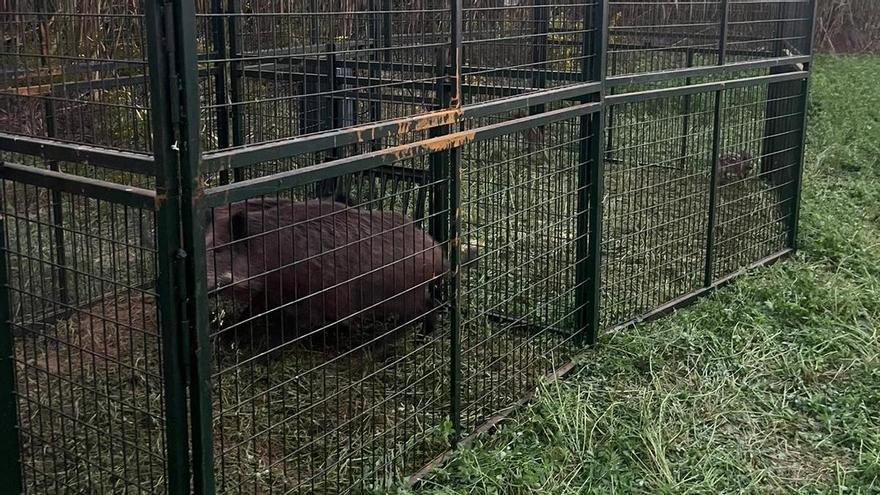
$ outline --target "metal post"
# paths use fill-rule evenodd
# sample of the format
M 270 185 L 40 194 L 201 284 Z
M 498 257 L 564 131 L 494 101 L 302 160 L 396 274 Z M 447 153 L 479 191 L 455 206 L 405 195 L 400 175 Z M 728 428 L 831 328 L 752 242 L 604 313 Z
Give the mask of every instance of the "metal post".
M 242 105 L 242 81 L 244 74 L 242 63 L 238 60 L 242 56 L 240 47 L 239 32 L 241 5 L 240 0 L 230 0 L 227 7 L 228 19 L 228 37 L 229 49 L 228 56 L 236 60 L 230 64 L 230 82 L 229 93 L 231 102 L 232 124 L 231 130 L 232 146 L 236 147 L 244 145 L 244 127 Z M 236 168 L 233 172 L 233 179 L 237 182 L 244 180 L 244 169 Z
M 715 238 L 717 195 L 718 186 L 717 185 L 720 154 L 723 106 L 723 99 L 724 93 L 716 90 L 713 124 L 712 165 L 710 176 L 709 205 L 706 248 L 706 257 L 704 269 L 704 286 L 708 287 L 712 285 L 714 272 L 713 268 L 714 262 Z
M 334 42 L 326 45 L 327 58 L 326 59 L 326 71 L 325 76 L 328 82 L 328 91 L 329 95 L 324 97 L 329 111 L 325 117 L 324 130 L 342 128 L 340 100 L 335 94 L 335 91 L 339 89 L 336 54 L 336 46 Z M 337 189 L 338 179 L 335 177 L 320 181 L 316 188 L 317 197 L 333 196 Z M 325 155 L 327 161 L 331 161 L 341 157 L 340 147 L 333 147 L 328 149 Z
M 428 224 L 429 234 L 438 242 L 442 244 L 449 239 L 449 185 L 443 178 L 450 178 L 450 153 L 447 149 L 439 152 L 431 153 L 429 166 L 431 181 L 435 185 L 430 195 L 429 220 Z M 450 82 L 452 77 L 451 68 L 447 63 L 446 51 L 448 47 L 438 47 L 435 71 L 437 100 L 435 107 L 437 111 L 449 108 L 451 104 L 451 94 L 453 90 Z M 429 136 L 433 138 L 448 134 L 452 128 L 448 125 L 434 126 L 429 131 Z
M 720 34 L 718 66 L 726 64 L 727 58 L 729 23 L 729 0 L 723 0 L 721 6 Z
M 8 281 L 7 276 L 7 257 L 5 227 L 5 216 L 0 212 L 0 454 L 6 460 L 0 464 L 0 479 L 2 479 L 7 493 L 23 493 L 20 446 L 17 407 L 15 369 L 13 357 L 14 351 L 12 335 Z
M 802 93 L 799 102 L 800 120 L 799 124 L 800 134 L 796 175 L 792 185 L 794 194 L 789 233 L 789 245 L 794 249 L 798 249 L 798 235 L 802 190 L 802 184 L 805 162 L 806 133 L 808 124 L 808 102 L 812 77 L 808 77 L 801 84 Z M 812 57 L 814 52 L 818 0 L 811 0 L 809 7 L 809 17 L 807 23 L 807 33 L 808 39 L 807 44 L 808 54 Z M 812 58 L 804 68 L 808 73 L 812 73 Z
M 603 105 L 599 112 L 580 117 L 580 138 L 577 195 L 576 280 L 575 289 L 577 342 L 592 346 L 596 343 L 601 323 L 601 255 L 605 152 L 605 96 L 604 87 L 598 96 Z M 608 32 L 608 0 L 604 0 L 591 8 L 585 6 L 585 25 L 594 26 L 593 30 L 585 30 L 583 45 L 582 79 L 604 82 L 606 75 Z M 589 52 L 593 55 L 592 59 L 586 56 Z
M 692 108 L 692 96 L 688 93 L 684 98 L 683 107 L 682 134 L 680 152 L 680 164 L 683 169 L 686 165 L 688 150 L 688 141 L 690 126 L 690 120 Z M 694 59 L 694 51 L 691 47 L 686 49 L 686 64 L 688 68 L 693 67 Z M 692 77 L 686 77 L 686 86 L 692 85 Z
M 186 385 L 186 328 L 181 320 L 184 313 L 179 301 L 181 289 L 178 274 L 182 269 L 181 258 L 177 255 L 182 251 L 180 235 L 180 197 L 174 129 L 177 124 L 177 83 L 174 59 L 175 53 L 171 21 L 173 14 L 166 0 L 154 0 L 145 3 L 145 17 L 150 80 L 151 120 L 157 177 L 156 182 L 157 261 L 158 267 L 157 293 L 162 339 L 166 458 L 168 475 L 167 489 L 169 494 L 190 494 L 190 476 Z
M 548 38 L 547 34 L 549 29 L 548 9 L 546 6 L 546 0 L 534 0 L 533 13 L 533 28 L 532 57 L 533 60 L 531 84 L 531 89 L 541 89 L 546 87 L 547 75 L 547 46 Z M 532 115 L 545 112 L 546 105 L 540 104 L 529 107 L 529 114 Z
M 451 441 L 452 448 L 456 447 L 462 434 L 461 415 L 461 320 L 460 288 L 461 216 L 461 149 L 457 146 L 450 151 L 449 178 L 450 182 L 449 207 L 451 211 L 449 229 L 449 247 L 450 279 L 448 300 L 450 301 L 450 384 L 451 394 L 450 417 L 453 429 Z M 460 108 L 462 104 L 461 74 L 462 56 L 462 0 L 454 0 L 452 8 L 451 36 L 452 40 L 450 65 L 453 71 L 451 88 L 450 107 Z
M 217 141 L 218 149 L 227 149 L 230 144 L 230 137 L 229 110 L 227 106 L 228 98 L 226 83 L 226 76 L 228 55 L 223 8 L 222 0 L 212 0 L 213 53 L 214 57 L 218 60 L 214 65 L 215 102 L 217 107 L 215 112 Z M 225 184 L 229 182 L 229 172 L 224 170 L 220 174 L 220 183 Z
M 380 37 L 379 19 L 377 0 L 369 0 L 371 14 L 369 22 L 369 37 L 372 49 L 370 55 L 370 103 L 369 105 L 371 122 L 377 122 L 381 120 L 382 109 L 381 106 L 381 89 L 373 88 L 380 82 L 382 71 L 381 69 L 382 61 L 380 57 L 377 53 Z M 373 150 L 378 150 L 380 147 L 375 142 L 370 145 Z
M 713 123 L 713 131 L 712 154 L 710 177 L 709 204 L 706 247 L 706 257 L 704 269 L 704 286 L 709 287 L 713 284 L 714 266 L 715 235 L 717 216 L 718 171 L 720 159 L 721 137 L 722 137 L 724 92 L 720 90 L 715 92 L 715 101 Z M 729 9 L 729 0 L 723 0 L 720 24 L 720 35 L 718 65 L 726 64 Z
M 198 57 L 196 48 L 194 3 L 188 0 L 172 0 L 173 11 L 175 56 L 179 93 L 178 104 L 179 120 L 177 136 L 181 203 L 180 222 L 184 248 L 177 256 L 183 260 L 186 288 L 184 292 L 185 316 L 188 326 L 191 357 L 190 370 L 191 453 L 193 466 L 193 489 L 196 494 L 214 494 L 213 438 L 211 388 L 211 353 L 207 293 L 206 254 L 202 208 L 203 186 L 201 161 Z
M 59 292 L 58 301 L 62 307 L 66 307 L 68 300 L 68 290 L 66 264 L 65 236 L 63 226 L 63 210 L 62 195 L 60 191 L 52 189 L 50 195 L 56 258 L 56 278 Z M 56 137 L 55 126 L 54 107 L 52 99 L 45 99 L 44 104 L 47 137 L 52 138 Z M 48 163 L 49 169 L 56 172 L 60 171 L 60 167 L 57 161 L 51 159 Z

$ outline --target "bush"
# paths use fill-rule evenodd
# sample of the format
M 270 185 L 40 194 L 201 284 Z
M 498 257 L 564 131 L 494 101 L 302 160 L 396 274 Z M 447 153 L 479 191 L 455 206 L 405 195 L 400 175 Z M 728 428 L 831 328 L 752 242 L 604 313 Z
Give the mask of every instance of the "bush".
M 839 53 L 860 53 L 880 51 L 880 4 L 875 0 L 819 0 L 816 34 L 817 49 Z

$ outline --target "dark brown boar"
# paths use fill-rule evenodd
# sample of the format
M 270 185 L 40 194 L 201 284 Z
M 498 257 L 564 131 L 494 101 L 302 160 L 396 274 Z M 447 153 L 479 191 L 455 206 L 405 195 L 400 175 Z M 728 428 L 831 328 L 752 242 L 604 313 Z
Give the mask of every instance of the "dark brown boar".
M 258 316 L 268 312 L 272 316 L 267 323 L 267 344 L 275 348 L 291 338 L 318 334 L 329 325 L 342 324 L 353 330 L 363 320 L 394 318 L 400 324 L 411 322 L 427 314 L 434 304 L 429 288 L 449 270 L 443 250 L 435 240 L 402 215 L 387 211 L 360 209 L 327 199 L 301 202 L 279 199 L 251 199 L 215 209 L 211 224 L 206 229 L 208 287 L 242 305 L 248 305 L 251 315 Z

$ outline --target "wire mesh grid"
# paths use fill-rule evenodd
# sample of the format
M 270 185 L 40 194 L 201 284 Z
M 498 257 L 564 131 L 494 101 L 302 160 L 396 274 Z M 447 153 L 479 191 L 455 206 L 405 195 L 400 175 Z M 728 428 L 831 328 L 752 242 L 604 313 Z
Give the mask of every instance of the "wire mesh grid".
M 802 137 L 802 81 L 752 85 L 726 90 L 640 101 L 615 106 L 613 123 L 607 129 L 609 147 L 606 156 L 603 238 L 603 318 L 606 326 L 624 323 L 696 291 L 712 282 L 789 248 L 791 241 L 800 141 Z M 713 177 L 717 193 L 711 197 Z M 719 113 L 716 127 L 715 110 Z
M 594 21 L 597 2 L 582 0 L 469 0 L 463 7 L 462 86 L 464 103 L 473 103 L 583 82 L 583 66 L 591 67 L 597 58 L 592 35 L 597 31 Z
M 718 63 L 723 38 L 724 50 L 729 62 L 805 54 L 809 52 L 811 25 L 811 2 L 807 0 L 781 0 L 762 2 L 751 0 L 701 0 L 689 1 L 667 0 L 634 1 L 626 0 L 609 0 L 608 75 L 615 76 L 714 65 Z
M 464 263 L 461 285 L 461 387 L 462 423 L 465 431 L 472 431 L 533 390 L 538 380 L 567 362 L 583 329 L 576 326 L 576 312 L 582 309 L 575 299 L 577 243 L 585 241 L 586 232 L 578 232 L 578 215 L 586 215 L 588 211 L 579 208 L 578 198 L 590 185 L 579 181 L 579 169 L 589 166 L 581 148 L 591 137 L 581 134 L 579 119 L 570 119 L 463 146 L 461 154 L 462 184 L 462 243 L 478 255 Z
M 3 210 L 13 352 L 15 370 L 22 466 L 26 491 L 37 493 L 154 493 L 166 490 L 163 380 L 154 286 L 155 252 L 141 234 L 152 229 L 152 212 L 77 195 L 64 194 L 42 187 L 3 181 Z
M 617 75 L 650 72 L 693 66 L 717 64 L 717 52 L 720 42 L 722 0 L 678 1 L 674 0 L 638 1 L 627 1 L 609 0 L 609 13 L 608 69 L 611 76 Z
M 801 141 L 801 116 L 802 83 L 797 81 L 781 92 L 778 83 L 729 90 L 724 93 L 723 123 L 720 157 L 720 177 L 715 242 L 714 277 L 725 276 L 784 249 L 789 245 L 794 211 L 795 182 L 799 160 L 798 148 Z
M 0 56 L 0 131 L 135 151 L 149 151 L 151 147 L 148 80 L 146 70 L 145 30 L 141 3 L 132 1 L 96 2 L 90 1 L 64 2 L 25 1 L 4 1 L 0 7 L 0 29 L 4 36 Z
M 261 493 L 384 492 L 533 391 L 538 380 L 564 363 L 597 330 L 638 318 L 794 245 L 808 68 L 775 58 L 808 55 L 814 0 L 639 0 L 429 0 L 193 1 L 194 18 L 176 18 L 181 1 L 54 4 L 28 1 L 0 6 L 0 152 L 9 307 L 21 465 L 27 492 L 175 492 L 197 487 L 199 471 L 212 471 L 215 483 L 205 491 Z M 171 374 L 184 370 L 196 376 L 205 359 L 209 389 Z M 178 357 L 161 355 L 178 331 L 186 345 Z M 204 224 L 187 233 L 187 216 L 201 213 Z M 168 78 L 147 74 L 146 38 L 153 44 L 149 66 Z M 137 196 L 139 208 L 100 193 L 110 189 L 117 198 Z M 210 323 L 186 321 L 206 306 Z M 207 397 L 208 415 L 196 413 L 196 397 Z M 204 232 L 207 250 L 186 251 Z M 195 426 L 206 426 L 208 442 L 199 444 Z M 155 302 L 184 296 L 181 308 Z M 722 82 L 709 91 L 679 87 Z M 166 440 L 173 428 L 192 437 Z M 192 280 L 206 264 L 208 280 Z M 221 192 L 247 201 L 217 200 Z M 207 334 L 208 349 L 193 345 Z
M 208 131 L 204 139 L 207 149 L 258 143 L 425 113 L 448 105 L 438 88 L 445 84 L 451 44 L 451 3 L 447 0 L 421 0 L 415 3 L 386 0 L 341 0 L 292 3 L 218 1 L 200 3 L 197 19 L 202 59 L 201 109 Z
M 752 0 L 729 0 L 728 37 L 727 46 L 734 60 L 752 58 L 756 58 L 756 53 L 765 56 L 801 55 L 809 53 L 811 38 L 811 2 L 807 0 L 782 0 L 762 2 L 756 2 Z
M 622 323 L 676 297 L 690 292 L 702 286 L 706 243 L 706 226 L 708 215 L 709 181 L 712 165 L 712 141 L 714 93 L 698 94 L 631 103 L 615 107 L 613 124 L 609 129 L 609 145 L 606 158 L 603 233 L 603 317 L 607 324 Z
M 446 185 L 446 178 L 431 178 L 427 154 L 395 165 L 396 169 L 372 170 L 339 178 L 347 187 L 347 202 L 316 197 L 315 186 L 301 187 L 213 209 L 208 230 L 210 298 L 213 312 L 212 337 L 214 344 L 214 429 L 217 487 L 222 492 L 334 493 L 380 488 L 419 467 L 444 450 L 448 428 L 449 393 L 449 333 L 443 303 L 443 280 L 448 271 L 444 242 L 427 233 L 437 217 L 449 211 L 429 209 L 429 192 Z

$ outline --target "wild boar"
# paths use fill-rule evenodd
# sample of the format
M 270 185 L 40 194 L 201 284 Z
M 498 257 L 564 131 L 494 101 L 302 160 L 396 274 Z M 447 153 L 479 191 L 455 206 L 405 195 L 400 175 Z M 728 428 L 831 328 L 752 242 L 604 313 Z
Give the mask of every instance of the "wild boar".
M 267 325 L 267 345 L 276 348 L 292 338 L 317 334 L 330 325 L 341 324 L 353 330 L 364 320 L 393 318 L 400 324 L 409 323 L 431 313 L 434 303 L 431 286 L 448 272 L 448 265 L 442 246 L 407 218 L 394 212 L 356 208 L 328 199 L 317 199 L 299 202 L 283 199 L 251 199 L 215 209 L 206 231 L 208 288 L 247 306 L 252 316 L 270 315 Z M 432 327 L 432 320 L 427 316 L 425 324 Z

